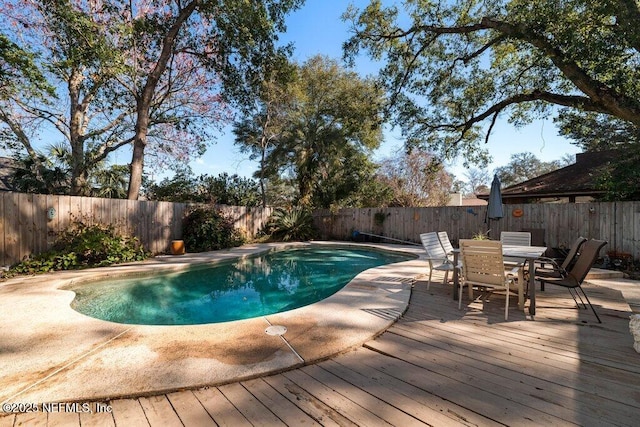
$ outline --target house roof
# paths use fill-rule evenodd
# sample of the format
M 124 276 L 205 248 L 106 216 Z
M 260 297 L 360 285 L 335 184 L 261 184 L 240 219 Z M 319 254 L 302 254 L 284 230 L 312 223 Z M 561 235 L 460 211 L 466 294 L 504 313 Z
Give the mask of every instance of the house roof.
M 594 196 L 605 193 L 599 189 L 596 182 L 600 170 L 619 153 L 615 150 L 580 153 L 576 155 L 576 163 L 502 189 L 502 199 L 520 198 L 567 197 L 574 196 Z M 482 199 L 488 199 L 489 193 L 476 195 Z
M 15 163 L 13 159 L 8 158 L 4 157 L 0 157 L 0 191 L 13 191 L 13 187 L 10 182 L 11 176 L 15 173 L 16 169 Z

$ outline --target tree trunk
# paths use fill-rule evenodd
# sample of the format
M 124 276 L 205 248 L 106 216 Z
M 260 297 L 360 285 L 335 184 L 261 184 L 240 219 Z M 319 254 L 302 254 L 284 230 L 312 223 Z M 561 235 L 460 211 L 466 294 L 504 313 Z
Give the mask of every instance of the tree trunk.
M 84 114 L 81 102 L 80 103 L 81 86 L 83 79 L 82 72 L 74 67 L 68 81 L 68 87 L 70 99 L 70 106 L 69 141 L 71 148 L 71 157 L 70 161 L 71 171 L 71 195 L 80 196 L 87 196 L 89 192 L 87 187 L 88 173 L 85 163 L 84 142 L 82 131 Z
M 131 166 L 131 172 L 128 191 L 128 199 L 133 200 L 137 200 L 139 196 L 142 180 L 144 153 L 147 142 L 147 135 L 149 123 L 149 116 L 153 98 L 160 78 L 167 68 L 167 64 L 172 55 L 177 36 L 182 26 L 191 15 L 200 3 L 200 0 L 193 0 L 183 8 L 173 24 L 172 24 L 162 42 L 162 48 L 157 62 L 148 76 L 142 93 L 137 98 L 137 113 L 134 143 Z
M 150 106 L 145 103 L 145 96 L 138 100 L 139 105 L 135 129 L 135 135 L 133 145 L 132 161 L 130 167 L 130 176 L 127 199 L 132 200 L 137 200 L 139 196 L 142 180 L 144 161 L 144 151 L 146 146 L 147 140 L 148 123 L 149 123 L 148 113 Z

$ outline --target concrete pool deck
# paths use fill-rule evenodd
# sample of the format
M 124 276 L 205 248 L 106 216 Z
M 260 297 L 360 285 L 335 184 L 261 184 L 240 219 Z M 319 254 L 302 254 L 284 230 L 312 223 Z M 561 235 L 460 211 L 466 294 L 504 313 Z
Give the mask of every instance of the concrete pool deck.
M 175 390 L 222 384 L 286 370 L 319 361 L 358 346 L 385 331 L 407 309 L 413 281 L 427 271 L 422 247 L 379 244 L 350 244 L 342 242 L 313 242 L 312 245 L 363 246 L 413 254 L 417 259 L 374 268 L 360 273 L 343 289 L 323 301 L 290 311 L 251 319 L 214 324 L 182 326 L 160 326 L 126 325 L 94 319 L 74 311 L 69 305 L 76 294 L 63 288 L 73 283 L 116 277 L 183 270 L 193 266 L 249 256 L 275 249 L 305 246 L 309 243 L 248 245 L 230 250 L 178 256 L 161 256 L 144 262 L 118 266 L 10 279 L 0 283 L 0 402 L 24 403 L 69 402 L 155 394 Z M 264 330 L 271 325 L 285 326 L 288 331 L 282 336 L 267 335 Z

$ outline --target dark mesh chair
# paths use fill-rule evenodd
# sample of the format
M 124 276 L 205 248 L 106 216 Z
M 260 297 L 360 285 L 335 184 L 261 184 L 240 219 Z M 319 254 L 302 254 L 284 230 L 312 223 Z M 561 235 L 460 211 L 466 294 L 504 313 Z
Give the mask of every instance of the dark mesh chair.
M 582 246 L 575 264 L 571 267 L 569 271 L 558 270 L 556 277 L 545 274 L 538 275 L 538 269 L 536 269 L 535 275 L 535 279 L 543 284 L 546 283 L 561 286 L 568 288 L 577 306 L 580 307 L 572 290 L 575 289 L 576 294 L 583 303 L 585 310 L 587 305 L 583 302 L 578 290 L 580 290 L 591 308 L 599 323 L 603 323 L 602 322 L 581 285 L 593 265 L 597 259 L 600 251 L 607 243 L 606 241 L 592 239 L 585 242 Z
M 573 262 L 582 246 L 587 240 L 587 239 L 581 236 L 575 240 L 566 256 L 560 265 L 558 265 L 558 260 L 554 258 L 549 258 L 543 257 L 536 261 L 538 265 L 536 267 L 536 276 L 547 277 L 560 277 L 567 274 L 565 273 L 573 266 Z M 544 282 L 541 282 L 541 290 L 544 291 Z

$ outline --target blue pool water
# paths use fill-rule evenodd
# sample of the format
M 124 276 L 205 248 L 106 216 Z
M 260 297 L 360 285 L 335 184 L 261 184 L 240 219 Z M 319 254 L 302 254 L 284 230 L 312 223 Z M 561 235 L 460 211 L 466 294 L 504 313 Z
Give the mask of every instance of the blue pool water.
M 75 310 L 92 317 L 125 324 L 170 325 L 204 324 L 251 318 L 298 308 L 324 299 L 338 291 L 360 272 L 377 266 L 411 259 L 404 255 L 370 250 L 325 247 L 277 251 L 231 263 L 220 264 L 212 267 L 195 269 L 180 273 L 83 284 L 68 288 L 77 294 L 71 305 Z

